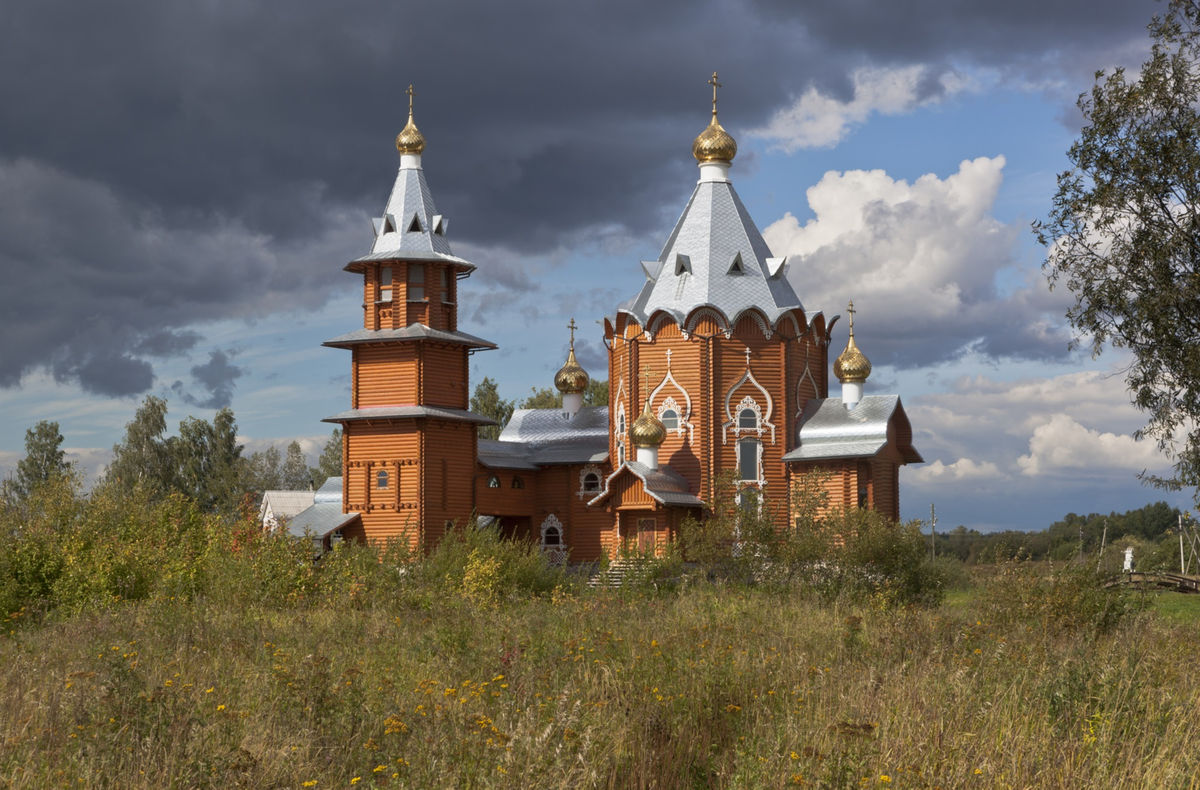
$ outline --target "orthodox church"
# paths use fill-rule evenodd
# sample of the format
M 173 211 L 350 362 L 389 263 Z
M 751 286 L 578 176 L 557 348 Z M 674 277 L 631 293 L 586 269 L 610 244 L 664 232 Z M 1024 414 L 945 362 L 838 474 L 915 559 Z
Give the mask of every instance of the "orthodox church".
M 321 524 L 323 536 L 434 545 L 449 527 L 479 516 L 514 536 L 534 539 L 558 561 L 593 561 L 626 549 L 654 551 L 671 538 L 685 517 L 702 516 L 719 476 L 733 474 L 741 507 L 765 508 L 783 530 L 797 515 L 792 483 L 817 469 L 823 472 L 829 507 L 869 507 L 899 518 L 899 466 L 923 460 L 912 445 L 912 429 L 898 396 L 863 393 L 872 365 L 855 343 L 852 302 L 847 343 L 831 368 L 841 385 L 840 397 L 829 397 L 829 350 L 837 318 L 806 310 L 785 275 L 795 261 L 772 254 L 729 180 L 738 145 L 718 121 L 714 73 L 711 120 L 691 146 L 700 173 L 694 190 L 656 260 L 641 262 L 641 277 L 631 277 L 632 296 L 603 321 L 603 340 L 608 352 L 609 402 L 604 406 L 583 406 L 589 375 L 575 359 L 573 320 L 567 359 L 553 382 L 562 395 L 562 408 L 517 410 L 496 440 L 478 439 L 478 427 L 492 421 L 469 410 L 469 356 L 497 346 L 458 329 L 458 290 L 477 267 L 450 250 L 447 217 L 437 212 L 421 163 L 427 142 L 414 124 L 410 86 L 408 122 L 396 139 L 401 164 L 390 197 L 374 225 L 372 250 L 344 266 L 363 283 L 363 326 L 324 344 L 351 351 L 351 408 L 324 420 L 343 427 L 342 512 Z

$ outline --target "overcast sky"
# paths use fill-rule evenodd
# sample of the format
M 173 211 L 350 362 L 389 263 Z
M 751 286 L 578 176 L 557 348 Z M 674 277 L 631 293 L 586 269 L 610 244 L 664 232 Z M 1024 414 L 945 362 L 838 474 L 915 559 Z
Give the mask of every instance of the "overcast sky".
M 927 463 L 902 472 L 902 515 L 921 517 L 937 502 L 940 526 L 1040 528 L 1068 512 L 1124 510 L 1164 497 L 1135 480 L 1141 470 L 1163 471 L 1162 456 L 1129 436 L 1143 421 L 1122 386 L 1119 356 L 1072 353 L 1062 317 L 1068 296 L 1047 290 L 1028 222 L 1045 214 L 1080 121 L 1073 102 L 1099 68 L 1135 67 L 1149 51 L 1145 25 L 1164 6 L 1151 0 L 862 1 L 815 4 L 778 1 L 414 3 L 363 0 L 317 3 L 8 0 L 0 11 L 0 343 L 0 472 L 21 457 L 25 429 L 40 419 L 58 420 L 75 461 L 94 475 L 145 394 L 168 397 L 171 423 L 232 405 L 249 451 L 298 437 L 313 452 L 329 433 L 320 419 L 349 406 L 349 354 L 319 344 L 361 322 L 359 283 L 341 267 L 367 250 L 398 161 L 392 140 L 405 121 L 407 84 L 415 83 L 417 123 L 427 138 L 424 168 L 456 253 L 480 267 L 462 286 L 461 327 L 503 346 L 472 358 L 472 379 L 492 376 L 510 399 L 549 384 L 565 353 L 567 319 L 579 320 L 581 360 L 597 378 L 606 375 L 598 322 L 641 287 L 640 260 L 655 257 L 697 178 L 689 144 L 708 120 L 710 73 L 721 72 L 721 119 L 740 144 L 731 177 L 775 253 L 797 256 L 789 275 L 809 312 L 839 313 L 854 298 L 860 346 L 876 365 L 866 391 L 900 393 Z

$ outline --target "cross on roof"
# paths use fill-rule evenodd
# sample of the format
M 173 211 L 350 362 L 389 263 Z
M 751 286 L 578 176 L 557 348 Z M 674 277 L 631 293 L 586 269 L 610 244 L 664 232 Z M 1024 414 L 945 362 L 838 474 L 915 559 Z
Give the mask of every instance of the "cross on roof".
M 406 91 L 409 99 L 409 114 L 411 119 L 413 112 L 413 99 L 415 92 L 413 85 L 412 86 L 411 82 Z
M 854 314 L 856 311 L 854 308 L 852 299 L 850 300 L 848 306 L 847 311 L 849 315 L 849 323 L 850 333 L 853 333 L 854 318 Z
M 567 327 L 570 331 L 570 346 L 573 351 L 574 336 L 575 330 L 578 328 L 573 317 L 572 317 Z
M 718 82 L 718 74 L 715 70 L 707 84 L 711 85 L 713 89 L 712 106 L 712 112 L 714 116 L 717 114 L 717 88 L 722 87 L 722 84 Z

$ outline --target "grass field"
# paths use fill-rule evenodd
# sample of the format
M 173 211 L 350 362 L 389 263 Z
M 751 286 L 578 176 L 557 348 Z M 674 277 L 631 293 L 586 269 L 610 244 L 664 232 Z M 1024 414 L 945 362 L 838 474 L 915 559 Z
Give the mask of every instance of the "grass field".
M 776 590 L 696 584 L 671 593 L 627 590 L 593 592 L 566 585 L 544 596 L 509 596 L 487 601 L 467 594 L 360 596 L 300 605 L 239 604 L 234 598 L 158 599 L 16 627 L 0 643 L 0 776 L 5 787 L 413 787 L 906 787 L 1200 788 L 1194 717 L 1200 708 L 1200 600 L 1162 595 L 1144 612 L 1016 573 L 1000 575 L 934 609 L 884 608 L 871 599 L 825 601 L 800 589 Z

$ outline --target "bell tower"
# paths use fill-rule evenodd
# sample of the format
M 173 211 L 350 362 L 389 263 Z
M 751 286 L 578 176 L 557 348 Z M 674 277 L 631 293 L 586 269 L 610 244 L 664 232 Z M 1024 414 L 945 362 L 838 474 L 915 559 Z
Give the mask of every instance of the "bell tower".
M 469 411 L 468 357 L 475 350 L 496 348 L 494 343 L 457 331 L 458 284 L 476 269 L 471 263 L 452 254 L 447 235 L 448 219 L 437 211 L 422 168 L 422 155 L 427 143 L 413 119 L 413 89 L 409 85 L 409 119 L 394 143 L 400 155 L 399 171 L 382 216 L 372 219 L 374 239 L 370 253 L 347 263 L 345 270 L 362 277 L 363 328 L 324 342 L 328 346 L 352 351 L 351 409 L 325 419 L 343 427 L 343 512 L 359 512 L 362 526 L 362 537 L 376 543 L 402 539 L 411 546 L 435 544 L 449 523 L 465 521 L 474 509 L 473 479 L 477 447 L 477 426 L 491 421 Z

